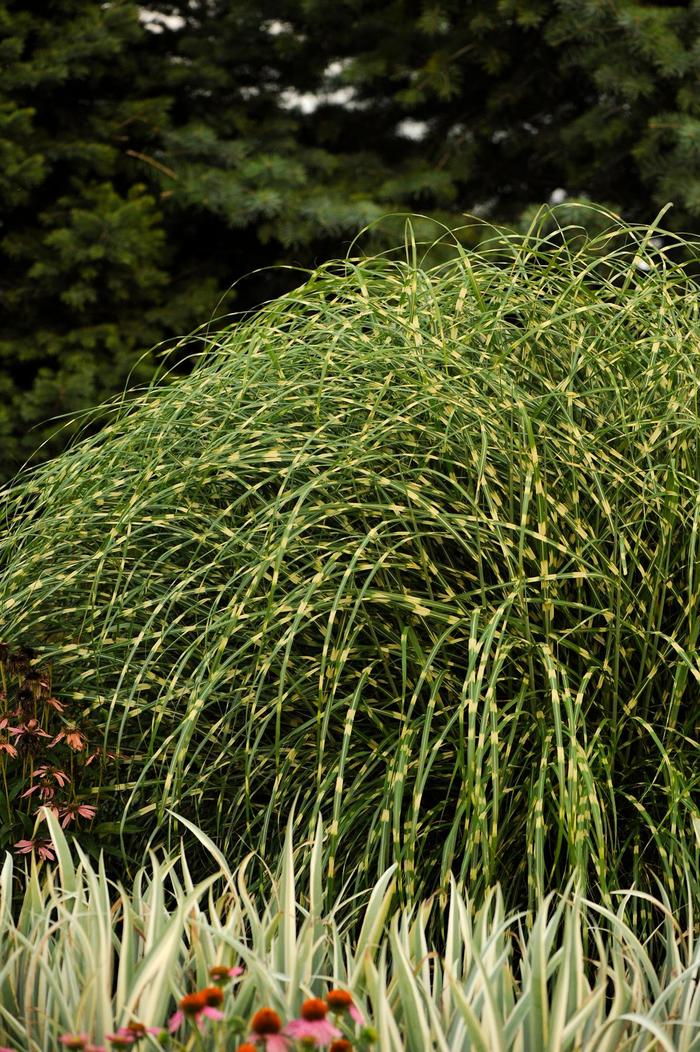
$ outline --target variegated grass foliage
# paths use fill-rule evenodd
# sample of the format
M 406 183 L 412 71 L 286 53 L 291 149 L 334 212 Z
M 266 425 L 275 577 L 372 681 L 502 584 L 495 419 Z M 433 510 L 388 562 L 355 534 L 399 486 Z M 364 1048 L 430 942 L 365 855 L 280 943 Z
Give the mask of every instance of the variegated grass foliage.
M 102 861 L 96 868 L 77 844 L 70 848 L 56 819 L 49 813 L 47 821 L 56 847 L 57 866 L 33 861 L 20 901 L 11 908 L 13 858 L 8 853 L 0 878 L 0 1033 L 4 1044 L 31 1052 L 53 1051 L 63 1033 L 87 1033 L 98 1044 L 119 1026 L 136 1022 L 164 1028 L 178 998 L 188 991 L 208 984 L 211 964 L 242 965 L 244 974 L 225 995 L 225 1021 L 207 1025 L 200 1049 L 233 1049 L 232 1028 L 244 1032 L 253 1012 L 265 1004 L 285 1018 L 296 1012 L 305 996 L 324 996 L 331 985 L 347 989 L 377 1033 L 376 1048 L 383 1052 L 544 1052 L 588 1048 L 600 1051 L 700 1050 L 700 951 L 693 912 L 678 921 L 665 895 L 649 904 L 658 925 L 654 956 L 626 921 L 632 893 L 618 893 L 614 911 L 588 901 L 569 886 L 562 896 L 551 895 L 539 905 L 530 930 L 523 931 L 523 914 L 507 914 L 500 889 L 492 889 L 479 909 L 451 879 L 446 904 L 446 943 L 436 951 L 429 940 L 429 916 L 443 906 L 435 899 L 395 910 L 395 865 L 362 897 L 328 896 L 322 861 L 324 831 L 320 821 L 312 841 L 293 850 L 290 821 L 276 874 L 265 880 L 265 894 L 257 897 L 247 885 L 250 857 L 234 872 L 200 830 L 190 827 L 217 862 L 208 878 L 193 885 L 185 848 L 165 862 L 153 853 L 128 890 L 107 879 Z M 347 938 L 348 919 L 359 912 L 359 935 Z M 149 1035 L 138 1047 L 159 1047 Z
M 17 481 L 0 496 L 7 529 L 0 545 L 0 616 L 7 643 L 25 642 L 53 664 L 56 689 L 102 723 L 105 744 L 123 757 L 116 775 L 107 770 L 94 830 L 105 841 L 120 834 L 134 859 L 154 827 L 171 832 L 168 807 L 192 817 L 237 863 L 250 848 L 281 843 L 280 820 L 298 794 L 302 836 L 322 812 L 330 817 L 323 857 L 329 877 L 362 889 L 396 859 L 399 891 L 408 902 L 447 882 L 451 870 L 477 900 L 499 880 L 512 906 L 530 905 L 574 874 L 583 890 L 635 886 L 655 892 L 659 875 L 674 909 L 686 898 L 685 872 L 698 896 L 698 846 L 691 823 L 698 818 L 700 424 L 698 289 L 673 260 L 673 234 L 659 247 L 653 228 L 628 228 L 610 217 L 610 230 L 594 239 L 506 235 L 438 266 L 421 266 L 421 252 L 408 237 L 405 258 L 350 259 L 319 268 L 304 285 L 206 344 L 191 377 L 144 392 L 99 434 Z

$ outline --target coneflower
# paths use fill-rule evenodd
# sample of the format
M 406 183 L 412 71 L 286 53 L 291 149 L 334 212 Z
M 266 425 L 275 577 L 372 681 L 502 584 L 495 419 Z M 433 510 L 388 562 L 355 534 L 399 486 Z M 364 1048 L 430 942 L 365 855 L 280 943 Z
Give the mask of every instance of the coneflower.
M 182 1024 L 186 1018 L 191 1018 L 201 1029 L 205 1019 L 220 1020 L 224 1018 L 223 1013 L 215 1006 L 221 1004 L 223 1000 L 223 991 L 218 987 L 212 986 L 185 996 L 180 1000 L 178 1009 L 169 1020 L 169 1027 L 170 1033 L 174 1033 Z
M 213 965 L 208 970 L 209 977 L 217 983 L 225 984 L 231 979 L 242 974 L 244 970 L 241 966 L 231 967 L 224 965 Z
M 77 803 L 73 803 L 64 806 L 60 810 L 61 825 L 63 829 L 72 821 L 79 817 L 85 818 L 89 820 L 93 819 L 96 813 L 96 806 Z
M 121 1039 L 127 1039 L 130 1044 L 140 1040 L 148 1034 L 159 1035 L 163 1032 L 161 1027 L 148 1027 L 141 1023 L 136 1021 L 131 1021 L 128 1025 L 119 1027 L 116 1034 L 107 1034 L 105 1038 L 114 1045 Z
M 59 1037 L 59 1041 L 66 1049 L 75 1050 L 83 1050 L 89 1042 L 89 1036 L 86 1032 L 81 1034 L 65 1034 Z
M 33 753 L 39 751 L 41 738 L 51 738 L 50 734 L 43 730 L 35 718 L 31 718 L 24 723 L 19 727 L 8 727 L 8 733 L 15 736 L 19 751 Z
M 79 727 L 74 726 L 69 728 L 65 728 L 56 735 L 48 747 L 52 748 L 62 740 L 75 752 L 80 752 L 87 746 L 87 738 Z
M 354 1004 L 351 994 L 347 991 L 339 989 L 333 989 L 327 993 L 325 1000 L 330 1010 L 336 1013 L 341 1013 L 347 1011 L 353 1020 L 360 1026 L 364 1025 L 364 1018 L 359 1010 Z
M 13 845 L 18 853 L 28 853 L 33 850 L 43 859 L 54 861 L 53 846 L 50 840 L 36 838 L 31 840 L 27 839 L 21 840 Z
M 328 1044 L 331 1040 L 342 1037 L 342 1032 L 325 1018 L 329 1008 L 326 1002 L 318 998 L 310 998 L 302 1004 L 300 1018 L 292 1020 L 286 1025 L 284 1033 L 296 1040 L 308 1037 L 315 1039 L 318 1044 Z
M 279 1015 L 272 1008 L 264 1007 L 256 1012 L 251 1021 L 251 1032 L 248 1037 L 255 1042 L 263 1042 L 266 1052 L 286 1052 L 290 1043 L 289 1039 L 281 1033 L 282 1023 Z

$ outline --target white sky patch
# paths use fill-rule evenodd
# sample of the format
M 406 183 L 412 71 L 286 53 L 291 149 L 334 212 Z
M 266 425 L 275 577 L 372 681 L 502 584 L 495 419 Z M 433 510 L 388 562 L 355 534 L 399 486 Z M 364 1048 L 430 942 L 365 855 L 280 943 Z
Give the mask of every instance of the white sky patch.
M 405 118 L 396 125 L 396 134 L 405 138 L 415 141 L 421 141 L 427 135 L 429 128 L 428 122 L 411 118 Z
M 272 36 L 287 32 L 292 32 L 294 27 L 291 23 L 276 19 L 274 19 L 262 25 L 263 27 Z
M 354 109 L 361 108 L 361 104 L 354 101 L 356 92 L 353 87 L 345 87 L 331 91 L 316 93 L 298 93 L 292 89 L 288 89 L 280 93 L 280 100 L 282 107 L 288 110 L 298 109 L 305 114 L 313 113 L 321 104 L 341 105 L 348 109 Z
M 366 105 L 356 99 L 357 93 L 355 86 L 343 86 L 338 88 L 323 90 L 316 92 L 297 93 L 294 89 L 288 89 L 280 93 L 280 102 L 284 109 L 291 110 L 298 110 L 305 114 L 311 114 L 322 104 L 338 105 L 348 110 L 362 109 Z M 350 65 L 351 59 L 339 59 L 331 62 L 324 70 L 324 79 L 333 81 Z
M 139 10 L 139 19 L 149 31 L 156 33 L 161 33 L 166 29 L 173 31 L 180 29 L 185 24 L 185 20 L 181 16 L 175 15 L 168 15 L 142 7 Z

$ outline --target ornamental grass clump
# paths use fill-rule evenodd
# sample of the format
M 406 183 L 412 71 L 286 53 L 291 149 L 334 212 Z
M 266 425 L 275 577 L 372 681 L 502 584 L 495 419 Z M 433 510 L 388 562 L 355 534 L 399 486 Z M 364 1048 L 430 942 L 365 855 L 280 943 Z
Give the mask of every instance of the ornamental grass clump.
M 674 905 L 685 897 L 684 872 L 698 893 L 699 690 L 700 338 L 697 285 L 673 256 L 680 239 L 651 228 L 631 228 L 610 217 L 610 229 L 595 238 L 504 234 L 439 266 L 424 266 L 409 238 L 406 258 L 349 259 L 320 267 L 301 287 L 206 342 L 190 377 L 152 387 L 115 411 L 112 423 L 45 466 L 19 476 L 0 496 L 6 529 L 0 548 L 0 618 L 6 639 L 25 638 L 60 671 L 65 695 L 127 760 L 113 789 L 120 817 L 101 831 L 138 858 L 154 829 L 171 830 L 170 807 L 197 821 L 234 861 L 255 845 L 280 843 L 280 820 L 296 797 L 299 836 L 329 815 L 324 855 L 330 879 L 359 890 L 396 859 L 398 890 L 407 902 L 438 887 L 446 894 L 450 870 L 478 898 L 499 880 L 512 906 L 530 905 L 572 875 L 590 890 L 635 885 L 656 894 L 658 877 Z

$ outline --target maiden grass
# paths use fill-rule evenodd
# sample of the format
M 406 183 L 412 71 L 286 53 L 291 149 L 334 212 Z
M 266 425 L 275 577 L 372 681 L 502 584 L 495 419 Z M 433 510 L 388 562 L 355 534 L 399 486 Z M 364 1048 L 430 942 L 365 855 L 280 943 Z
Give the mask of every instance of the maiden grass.
M 27 642 L 53 664 L 56 688 L 101 724 L 104 746 L 123 757 L 117 773 L 106 767 L 95 832 L 139 859 L 154 828 L 172 838 L 171 808 L 195 821 L 236 865 L 250 849 L 282 844 L 282 820 L 297 798 L 296 836 L 313 831 L 321 812 L 329 818 L 322 854 L 331 894 L 339 881 L 361 891 L 396 860 L 397 894 L 410 903 L 438 888 L 448 902 L 451 871 L 475 901 L 502 902 L 488 891 L 499 881 L 508 907 L 532 909 L 569 878 L 611 908 L 611 889 L 632 885 L 657 894 L 659 879 L 672 911 L 698 896 L 699 682 L 700 350 L 697 288 L 673 259 L 674 240 L 655 248 L 651 230 L 612 222 L 595 239 L 504 235 L 436 266 L 421 266 L 413 244 L 405 258 L 350 259 L 322 267 L 300 288 L 207 342 L 191 377 L 155 386 L 115 412 L 111 424 L 48 464 L 20 476 L 0 496 L 7 529 L 0 543 L 0 621 L 5 642 Z M 534 929 L 526 991 L 527 1048 L 546 1047 L 576 1016 L 602 1027 L 607 1009 L 577 978 L 581 961 L 576 918 L 561 956 L 552 958 L 553 926 Z M 435 1012 L 455 1011 L 465 1032 L 484 1026 L 510 1049 L 521 1023 L 505 1024 L 513 1001 L 498 950 L 472 970 L 470 993 L 437 996 Z M 399 948 L 408 935 L 393 932 L 392 980 L 379 957 L 366 973 L 385 1047 L 396 1038 L 391 996 L 422 1004 Z M 550 1018 L 542 978 L 545 959 L 568 971 Z M 642 967 L 624 1011 L 657 1004 L 658 992 Z M 626 908 L 653 927 L 658 915 L 637 897 Z M 482 998 L 484 974 L 501 976 L 493 1005 Z M 413 1022 L 420 1032 L 438 1024 L 424 1003 Z M 625 973 L 622 951 L 609 951 L 608 963 Z

